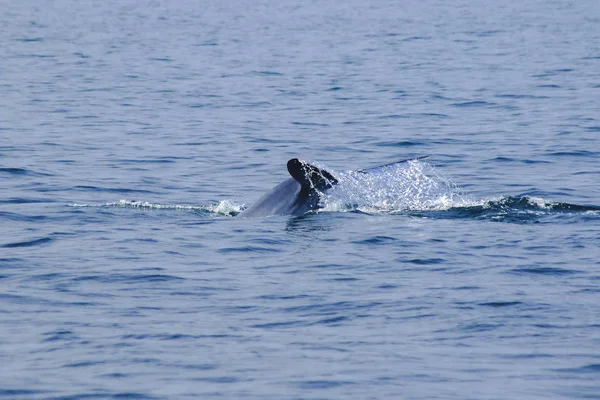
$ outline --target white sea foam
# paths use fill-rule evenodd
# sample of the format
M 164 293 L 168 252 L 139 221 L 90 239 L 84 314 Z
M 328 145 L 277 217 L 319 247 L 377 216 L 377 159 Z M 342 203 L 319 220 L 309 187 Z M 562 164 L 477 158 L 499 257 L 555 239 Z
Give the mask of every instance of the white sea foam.
M 206 208 L 209 212 L 225 215 L 235 215 L 241 212 L 245 208 L 244 204 L 237 204 L 230 200 L 224 200 L 217 203 L 219 204 L 210 205 Z
M 527 201 L 529 205 L 543 209 L 551 209 L 554 205 L 558 204 L 554 202 L 549 202 L 542 198 L 536 197 L 527 197 Z

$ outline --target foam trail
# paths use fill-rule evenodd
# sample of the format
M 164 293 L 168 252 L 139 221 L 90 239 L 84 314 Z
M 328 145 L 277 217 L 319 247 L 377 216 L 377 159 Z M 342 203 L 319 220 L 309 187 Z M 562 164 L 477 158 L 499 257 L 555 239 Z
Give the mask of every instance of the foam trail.
M 78 203 L 68 204 L 69 207 L 113 207 L 132 208 L 145 209 L 168 210 L 188 210 L 199 211 L 228 216 L 233 216 L 238 214 L 243 209 L 243 205 L 236 204 L 230 200 L 223 200 L 218 203 L 204 206 L 152 203 L 144 201 L 126 200 L 121 200 L 117 202 L 111 202 L 99 204 L 82 204 Z

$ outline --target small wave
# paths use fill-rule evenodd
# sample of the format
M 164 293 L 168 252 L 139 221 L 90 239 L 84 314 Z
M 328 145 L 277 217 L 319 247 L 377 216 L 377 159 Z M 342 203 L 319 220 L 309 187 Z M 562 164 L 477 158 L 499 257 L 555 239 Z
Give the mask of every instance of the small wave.
M 580 367 L 566 368 L 555 369 L 557 370 L 555 371 L 562 372 L 580 374 L 584 373 L 585 374 L 598 374 L 600 371 L 600 364 L 588 364 Z
M 42 245 L 53 241 L 54 240 L 50 237 L 46 237 L 42 238 L 28 241 L 16 242 L 9 243 L 1 245 L 0 246 L 0 247 L 5 248 L 6 248 L 29 247 Z
M 52 202 L 55 200 L 49 199 L 44 199 L 26 198 L 14 197 L 12 198 L 2 199 L 0 200 L 0 204 L 22 204 L 37 203 Z
M 187 210 L 203 212 L 227 216 L 232 216 L 236 215 L 242 211 L 244 206 L 239 204 L 237 204 L 230 200 L 223 200 L 218 203 L 204 206 L 196 205 L 163 204 L 161 203 L 152 203 L 144 201 L 128 200 L 120 200 L 117 202 L 111 202 L 99 204 L 75 203 L 66 205 L 70 207 L 82 208 L 89 207 L 95 208 L 100 207 L 112 207 L 131 208 L 153 210 Z
M 16 389 L 0 389 L 0 397 L 7 397 L 9 398 L 19 396 L 27 396 L 44 394 L 49 393 L 49 391 L 39 390 L 35 390 L 15 388 Z
M 88 191 L 106 192 L 113 193 L 120 193 L 124 194 L 129 193 L 155 194 L 155 192 L 147 190 L 139 189 L 117 188 L 110 188 L 94 186 L 86 185 L 79 185 L 73 187 L 76 189 Z
M 463 102 L 451 104 L 452 106 L 459 107 L 492 107 L 497 105 L 498 104 L 482 101 L 466 101 L 468 102 Z
M 13 221 L 36 222 L 46 220 L 50 217 L 42 215 L 26 215 L 18 213 L 0 211 L 0 220 L 4 219 Z
M 21 168 L 0 168 L 0 174 L 4 175 L 15 176 L 51 176 L 51 174 L 44 173 L 30 170 L 29 169 Z
M 113 282 L 132 284 L 148 282 L 163 282 L 179 280 L 183 280 L 184 278 L 172 275 L 162 274 L 113 274 L 109 275 L 85 275 L 79 276 L 73 279 L 75 282 L 89 281 L 106 283 Z
M 20 168 L 0 168 L 0 173 L 3 173 L 15 175 L 24 175 L 29 173 L 30 172 L 26 169 Z
M 494 302 L 489 302 L 479 303 L 480 306 L 483 306 L 495 308 L 508 307 L 517 306 L 522 304 L 522 302 L 518 301 L 492 301 Z
M 554 267 L 519 267 L 508 272 L 521 275 L 527 275 L 532 274 L 543 275 L 558 276 L 574 274 L 578 273 L 579 271 L 571 269 L 558 268 Z

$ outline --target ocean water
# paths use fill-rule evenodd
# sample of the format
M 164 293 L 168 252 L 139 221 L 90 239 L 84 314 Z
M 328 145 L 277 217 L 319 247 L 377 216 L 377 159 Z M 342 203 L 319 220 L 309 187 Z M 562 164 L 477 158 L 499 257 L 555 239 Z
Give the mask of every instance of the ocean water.
M 82 2 L 60 0 L 31 2 L 2 1 L 0 17 L 0 399 L 599 399 L 600 389 L 600 6 L 597 1 L 421 1 L 417 2 L 135 1 Z M 323 195 L 320 210 L 302 216 L 238 217 L 238 213 L 288 176 L 285 165 L 294 156 L 318 164 L 339 178 L 340 184 Z M 352 172 L 420 155 L 428 158 L 387 168 L 368 176 Z

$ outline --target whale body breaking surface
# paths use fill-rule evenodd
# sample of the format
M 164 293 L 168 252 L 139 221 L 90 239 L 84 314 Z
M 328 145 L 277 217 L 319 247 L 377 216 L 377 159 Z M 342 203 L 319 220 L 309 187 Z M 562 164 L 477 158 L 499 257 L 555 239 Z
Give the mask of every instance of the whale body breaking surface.
M 332 174 L 325 170 L 295 158 L 288 161 L 287 168 L 291 177 L 273 188 L 272 190 L 264 195 L 251 206 L 238 215 L 245 217 L 262 217 L 276 215 L 302 215 L 310 211 L 318 210 L 321 196 L 325 192 L 338 184 L 338 179 Z M 356 172 L 367 174 L 381 168 L 411 161 L 415 161 L 426 157 L 421 157 L 408 159 L 364 170 L 360 170 Z

